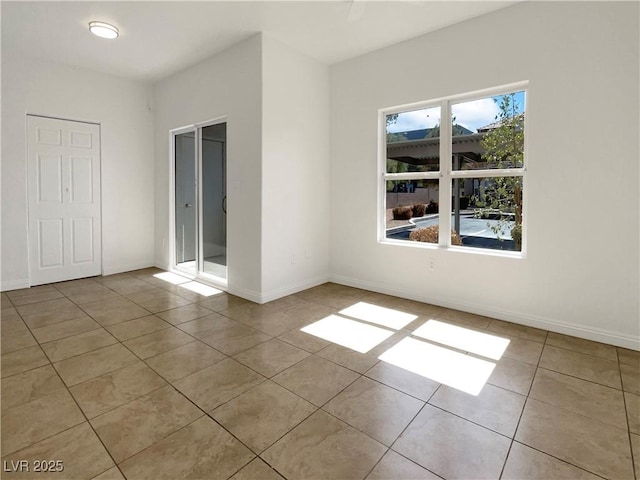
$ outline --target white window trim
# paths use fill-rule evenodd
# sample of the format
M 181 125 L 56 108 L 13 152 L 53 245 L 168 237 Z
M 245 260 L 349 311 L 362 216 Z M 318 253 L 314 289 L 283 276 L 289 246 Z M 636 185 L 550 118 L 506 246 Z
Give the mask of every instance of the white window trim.
M 527 251 L 527 216 L 528 203 L 527 198 L 526 173 L 528 162 L 528 126 L 530 117 L 526 104 L 529 97 L 528 82 L 518 82 L 503 86 L 394 107 L 379 110 L 378 175 L 380 179 L 378 193 L 378 243 L 416 248 L 437 249 L 445 249 L 453 251 L 516 258 L 525 258 Z M 386 173 L 387 147 L 386 117 L 391 114 L 400 113 L 421 109 L 440 107 L 440 138 L 447 141 L 440 141 L 439 150 L 440 159 L 452 158 L 452 143 L 451 124 L 441 120 L 451 118 L 451 106 L 458 103 L 517 92 L 525 91 L 525 109 L 526 115 L 524 141 L 524 167 L 501 169 L 453 170 L 451 162 L 440 161 L 440 170 L 435 172 Z M 452 180 L 458 178 L 494 178 L 496 177 L 521 177 L 523 183 L 522 220 L 522 238 L 521 251 L 517 252 L 464 246 L 451 246 L 451 215 L 443 215 L 442 212 L 451 212 Z M 420 180 L 423 179 L 439 179 L 439 244 L 386 239 L 386 182 L 392 180 Z

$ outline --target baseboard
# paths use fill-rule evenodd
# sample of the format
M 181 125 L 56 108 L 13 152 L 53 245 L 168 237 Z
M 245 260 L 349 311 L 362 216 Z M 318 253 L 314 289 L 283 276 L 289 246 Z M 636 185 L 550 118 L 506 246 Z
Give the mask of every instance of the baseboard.
M 240 288 L 236 286 L 229 285 L 227 291 L 227 292 L 231 294 L 259 304 L 264 302 L 261 301 L 261 296 L 259 292 L 253 290 Z
M 150 260 L 145 262 L 140 263 L 123 265 L 111 266 L 103 266 L 103 270 L 102 275 L 105 276 L 133 271 L 151 267 L 155 266 L 154 261 Z
M 257 303 L 266 303 L 313 287 L 320 285 L 329 281 L 329 275 L 323 275 L 318 277 L 294 284 L 275 290 L 267 292 L 263 292 L 260 296 L 261 301 Z
M 229 285 L 228 292 L 234 295 L 242 297 L 255 303 L 262 304 L 279 299 L 280 298 L 320 285 L 329 281 L 329 276 L 322 276 L 307 280 L 278 289 L 267 292 L 259 292 L 247 289 L 243 289 L 233 285 Z
M 329 281 L 344 285 L 422 302 L 506 321 L 549 331 L 635 350 L 640 350 L 640 339 L 632 336 L 610 330 L 588 327 L 568 322 L 514 312 L 503 311 L 489 308 L 483 306 L 440 299 L 405 291 L 398 291 L 384 285 L 337 275 L 331 275 Z
M 5 281 L 0 281 L 0 291 L 4 292 L 9 291 L 26 288 L 30 288 L 30 282 L 28 278 L 24 279 Z

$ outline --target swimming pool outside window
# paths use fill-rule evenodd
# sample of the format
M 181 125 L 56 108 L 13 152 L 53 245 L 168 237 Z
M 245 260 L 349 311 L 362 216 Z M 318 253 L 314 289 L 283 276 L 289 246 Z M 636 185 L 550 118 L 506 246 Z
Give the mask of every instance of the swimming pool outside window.
M 516 253 L 522 253 L 526 244 L 524 207 L 525 171 L 525 140 L 526 84 L 519 84 L 485 91 L 479 94 L 456 96 L 382 111 L 381 150 L 380 161 L 382 202 L 380 240 L 388 243 L 421 242 L 442 247 L 475 248 Z

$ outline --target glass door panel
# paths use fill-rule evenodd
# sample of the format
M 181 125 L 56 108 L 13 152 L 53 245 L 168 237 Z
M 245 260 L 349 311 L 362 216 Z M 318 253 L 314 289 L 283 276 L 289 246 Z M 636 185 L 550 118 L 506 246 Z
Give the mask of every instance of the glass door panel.
M 177 268 L 193 275 L 197 274 L 196 257 L 197 218 L 196 199 L 196 138 L 195 131 L 175 135 L 175 241 L 176 250 L 175 255 Z
M 202 237 L 201 241 L 202 249 L 202 271 L 207 274 L 226 279 L 227 273 L 226 240 L 226 123 L 206 126 L 201 129 L 202 149 L 202 167 Z

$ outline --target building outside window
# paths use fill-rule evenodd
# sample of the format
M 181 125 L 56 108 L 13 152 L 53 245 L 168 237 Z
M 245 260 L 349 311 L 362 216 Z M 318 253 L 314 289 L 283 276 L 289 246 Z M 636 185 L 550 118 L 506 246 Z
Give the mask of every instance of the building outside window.
M 519 84 L 477 94 L 452 97 L 382 111 L 382 153 L 380 162 L 382 203 L 380 240 L 388 243 L 421 242 L 425 245 L 458 248 L 476 248 L 520 254 L 525 251 L 526 239 L 524 207 L 526 85 Z

